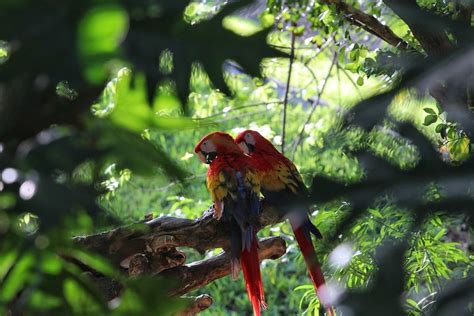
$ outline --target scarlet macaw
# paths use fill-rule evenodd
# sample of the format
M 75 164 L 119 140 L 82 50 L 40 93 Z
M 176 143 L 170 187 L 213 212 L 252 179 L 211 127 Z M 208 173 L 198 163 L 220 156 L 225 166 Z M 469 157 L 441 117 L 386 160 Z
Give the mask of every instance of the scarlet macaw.
M 257 223 L 261 210 L 259 197 L 260 193 L 259 179 L 252 165 L 250 157 L 244 153 L 229 134 L 218 132 L 214 132 L 204 136 L 195 147 L 195 151 L 203 163 L 209 164 L 207 176 L 207 186 L 214 204 L 214 217 L 229 222 L 230 226 L 231 256 L 232 277 L 236 279 L 239 272 L 239 262 L 242 268 L 248 295 L 253 307 L 254 315 L 260 316 L 260 308 L 266 308 L 258 255 Z
M 320 231 L 312 224 L 308 216 L 309 206 L 307 200 L 309 193 L 294 163 L 283 155 L 274 147 L 272 143 L 256 131 L 251 130 L 247 130 L 242 132 L 236 137 L 235 141 L 244 151 L 250 155 L 259 174 L 260 179 L 261 191 L 268 203 L 284 213 L 283 215 L 289 218 L 291 226 L 306 263 L 312 281 L 319 297 L 321 297 L 320 288 L 326 283 L 319 263 L 311 237 L 311 233 L 315 235 L 318 239 L 322 238 Z M 326 309 L 329 315 L 333 315 L 332 307 L 326 305 Z

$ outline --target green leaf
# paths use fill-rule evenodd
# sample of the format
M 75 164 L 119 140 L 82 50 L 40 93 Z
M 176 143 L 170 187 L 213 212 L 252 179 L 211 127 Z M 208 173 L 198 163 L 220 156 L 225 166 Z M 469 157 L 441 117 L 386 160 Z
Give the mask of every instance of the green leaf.
M 449 126 L 447 136 L 450 140 L 457 138 L 458 134 L 456 128 L 453 126 Z
M 266 12 L 265 12 L 261 14 L 260 19 L 261 23 L 264 28 L 267 28 L 273 26 L 275 22 L 275 17 L 273 14 Z
M 8 43 L 4 41 L 0 40 L 0 65 L 7 61 L 7 60 L 9 56 L 9 52 Z
M 381 218 L 382 220 L 383 216 L 380 212 L 379 210 L 375 209 L 369 209 L 369 212 L 374 216 L 378 218 Z
M 427 112 L 425 113 L 436 115 L 435 111 L 431 108 L 426 107 L 422 109 L 425 111 L 423 112 Z
M 468 137 L 464 136 L 460 138 L 449 142 L 448 145 L 449 152 L 451 153 L 454 160 L 457 161 L 463 161 L 469 158 L 470 156 L 470 141 Z
M 67 81 L 62 81 L 58 83 L 56 87 L 56 94 L 71 101 L 75 100 L 78 96 L 78 93 L 73 89 L 72 89 Z
M 128 21 L 129 17 L 123 7 L 116 5 L 105 5 L 94 7 L 88 11 L 79 24 L 78 39 L 80 58 L 83 64 L 83 71 L 88 81 L 98 84 L 107 79 L 108 75 L 107 73 L 110 66 L 107 62 L 114 58 L 118 57 L 118 48 L 126 33 Z
M 43 291 L 35 290 L 31 295 L 29 302 L 29 304 L 34 310 L 41 311 L 46 314 L 48 310 L 61 308 L 65 308 L 62 298 L 49 294 Z
M 437 121 L 437 116 L 435 115 L 427 115 L 424 120 L 423 125 L 428 126 L 432 124 Z
M 93 105 L 93 112 L 98 116 L 107 118 L 116 125 L 137 133 L 141 133 L 148 128 L 155 128 L 163 130 L 177 130 L 194 128 L 200 125 L 206 125 L 204 121 L 197 121 L 187 117 L 180 116 L 178 111 L 180 107 L 179 101 L 175 96 L 168 92 L 163 92 L 157 95 L 153 100 L 152 108 L 148 105 L 145 87 L 145 79 L 143 75 L 136 75 L 134 79 L 134 86 L 131 85 L 132 76 L 130 71 L 126 69 L 121 69 L 116 78 L 109 82 L 99 103 Z M 175 116 L 165 115 L 159 115 L 162 113 L 175 113 Z
M 306 26 L 302 25 L 297 27 L 293 30 L 293 33 L 297 36 L 299 36 L 303 34 L 305 29 L 305 27 Z
M 231 31 L 240 36 L 244 36 L 245 37 L 253 35 L 262 30 L 259 24 L 253 20 L 244 18 L 237 16 L 228 16 L 223 19 L 222 23 L 223 27 Z
M 446 228 L 445 230 L 444 228 L 440 230 L 433 238 L 434 240 L 438 240 L 442 238 L 446 233 Z
M 361 66 L 357 63 L 348 63 L 345 65 L 345 69 L 353 73 L 357 73 L 360 67 Z
M 354 48 L 354 49 L 350 51 L 349 56 L 350 60 L 354 61 L 352 62 L 357 62 L 359 59 L 360 53 L 358 48 Z
M 189 83 L 193 64 L 200 62 L 215 87 L 226 94 L 231 94 L 225 80 L 223 70 L 224 63 L 228 60 L 233 60 L 242 67 L 245 72 L 252 76 L 260 76 L 260 64 L 263 58 L 286 56 L 285 54 L 274 49 L 267 45 L 266 40 L 270 29 L 260 31 L 250 36 L 243 37 L 223 27 L 223 20 L 250 1 L 241 1 L 227 4 L 219 13 L 212 18 L 193 24 L 188 24 L 183 21 L 182 14 L 189 2 L 184 0 L 163 1 L 160 14 L 154 15 L 145 15 L 140 18 L 130 20 L 130 28 L 122 46 L 128 57 L 132 58 L 136 67 L 134 71 L 145 73 L 147 92 L 147 100 L 151 103 L 156 92 L 156 87 L 162 80 L 172 80 L 176 85 L 176 92 L 183 106 L 184 112 L 188 113 L 186 105 L 189 93 Z M 173 72 L 169 75 L 165 76 L 156 72 L 155 66 L 163 50 L 169 50 L 177 61 Z M 139 3 L 132 2 L 128 10 L 132 12 L 135 7 L 141 8 Z M 251 48 L 251 52 L 241 49 L 244 47 Z
M 345 53 L 346 47 L 344 46 L 342 47 L 341 48 L 338 53 L 338 59 L 339 63 L 344 64 L 345 57 Z
M 63 286 L 64 297 L 67 303 L 71 306 L 75 313 L 80 314 L 98 313 L 101 308 L 100 304 L 95 297 L 93 297 L 89 291 L 82 286 L 78 281 L 78 279 L 66 279 Z
M 7 275 L 6 279 L 2 280 L 2 285 L 0 289 L 0 301 L 8 301 L 12 299 L 23 287 L 29 281 L 31 281 L 32 275 L 32 271 L 34 267 L 35 261 L 33 256 L 30 252 L 20 258 L 12 268 L 11 272 Z
M 364 82 L 364 78 L 360 76 L 359 76 L 357 80 L 357 84 L 360 86 L 363 86 Z
M 406 300 L 407 305 L 414 309 L 415 310 L 420 311 L 420 307 L 418 306 L 417 302 L 412 299 L 409 298 L 407 299 Z
M 444 130 L 442 129 L 446 129 L 447 125 L 443 123 L 439 124 L 438 124 L 435 129 L 435 132 L 440 133 Z

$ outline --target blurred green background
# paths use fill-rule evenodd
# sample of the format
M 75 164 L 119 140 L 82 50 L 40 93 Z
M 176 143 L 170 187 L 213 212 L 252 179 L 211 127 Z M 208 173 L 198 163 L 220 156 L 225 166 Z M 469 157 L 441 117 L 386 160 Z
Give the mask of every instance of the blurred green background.
M 312 183 L 313 177 L 326 177 L 348 185 L 364 181 L 365 171 L 353 151 L 364 150 L 402 170 L 412 170 L 421 159 L 417 146 L 399 134 L 397 126 L 400 122 L 412 124 L 455 166 L 471 158 L 469 137 L 432 98 L 411 87 L 396 92 L 387 113 L 371 131 L 345 125 L 346 114 L 360 101 L 393 88 L 400 80 L 400 66 L 393 61 L 398 52 L 388 44 L 358 28 L 348 26 L 334 5 L 298 1 L 287 4 L 271 1 L 250 8 L 214 2 L 87 1 L 83 3 L 42 1 L 28 9 L 29 1 L 5 1 L 1 15 L 0 78 L 6 101 L 0 104 L 4 122 L 1 131 L 0 236 L 4 238 L 0 249 L 1 313 L 14 310 L 33 315 L 68 312 L 78 314 L 149 314 L 169 312 L 168 303 L 152 301 L 158 287 L 152 278 L 143 281 L 123 280 L 131 289 L 123 298 L 119 308 L 112 308 L 80 275 L 79 269 L 55 256 L 56 252 L 74 255 L 105 274 L 122 278 L 102 257 L 85 253 L 69 242 L 72 236 L 89 234 L 143 219 L 146 213 L 196 219 L 211 204 L 205 184 L 206 167 L 193 155 L 193 148 L 202 136 L 217 129 L 234 135 L 247 128 L 258 130 L 280 148 L 284 134 L 285 154 L 295 162 L 308 185 L 318 190 L 318 182 Z M 405 207 L 397 205 L 391 193 L 376 197 L 366 212 L 335 238 L 315 242 L 327 281 L 337 289 L 370 290 L 378 270 L 376 251 L 384 243 L 406 238 L 408 246 L 403 260 L 404 280 L 401 305 L 410 316 L 428 313 L 445 281 L 472 277 L 473 257 L 471 241 L 454 237 L 465 232 L 466 216 L 439 211 L 430 214 L 413 230 L 416 217 Z M 258 236 L 284 236 L 289 250 L 281 259 L 263 261 L 262 270 L 268 306 L 265 315 L 318 315 L 319 302 L 310 283 L 302 257 L 286 222 L 263 229 Z M 211 294 L 215 303 L 201 315 L 244 315 L 252 313 L 242 281 L 225 277 L 196 292 Z M 351 205 L 344 197 L 314 205 L 312 220 L 325 236 L 334 236 L 342 219 L 350 213 Z M 422 50 L 406 23 L 381 3 L 349 3 L 383 20 L 401 38 L 418 50 Z M 422 187 L 424 201 L 439 201 L 444 191 L 436 182 Z M 440 1 L 420 1 L 419 6 L 451 14 L 453 7 Z M 185 248 L 188 263 L 203 258 L 195 250 Z M 29 96 L 41 105 L 38 117 Z M 14 13 L 22 12 L 16 23 L 11 20 Z M 66 113 L 49 120 L 50 113 Z M 208 258 L 221 250 L 206 252 Z M 15 175 L 11 182 L 7 170 Z M 287 85 L 289 69 L 292 77 Z M 18 98 L 23 92 L 28 98 Z M 30 120 L 37 123 L 17 123 Z

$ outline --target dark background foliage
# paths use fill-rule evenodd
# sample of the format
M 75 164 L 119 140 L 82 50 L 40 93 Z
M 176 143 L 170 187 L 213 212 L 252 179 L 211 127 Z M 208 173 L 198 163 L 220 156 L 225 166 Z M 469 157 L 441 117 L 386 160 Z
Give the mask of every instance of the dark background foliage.
M 0 312 L 25 315 L 104 314 L 162 315 L 180 309 L 179 301 L 165 298 L 166 284 L 157 278 L 127 279 L 109 265 L 106 259 L 86 252 L 70 242 L 73 235 L 103 230 L 143 216 L 150 209 L 158 213 L 195 208 L 188 216 L 205 209 L 202 170 L 179 162 L 203 133 L 215 129 L 229 129 L 245 122 L 271 125 L 287 153 L 300 163 L 319 213 L 314 218 L 328 237 L 317 248 L 325 257 L 351 241 L 363 255 L 354 256 L 349 267 L 337 268 L 334 280 L 347 285 L 347 289 L 333 286 L 341 315 L 471 315 L 473 311 L 474 283 L 472 272 L 472 249 L 462 247 L 461 242 L 446 231 L 472 231 L 474 160 L 469 144 L 474 131 L 473 108 L 474 80 L 474 34 L 472 26 L 473 1 L 388 1 L 381 3 L 329 0 L 313 3 L 305 1 L 270 1 L 249 6 L 247 1 L 226 4 L 179 1 L 53 1 L 2 0 L 0 8 Z M 269 295 L 277 306 L 268 313 L 281 314 L 294 310 L 301 296 L 293 288 L 307 281 L 296 256 L 292 247 L 284 260 L 266 263 L 266 281 L 274 283 L 277 290 Z M 75 265 L 57 255 L 74 256 L 102 273 L 120 280 L 127 287 L 119 303 L 107 302 Z M 375 77 L 385 85 L 371 86 L 349 106 L 329 98 L 324 89 L 333 72 L 346 77 L 347 85 L 367 86 Z M 242 286 L 222 279 L 209 287 L 223 314 L 246 309 Z M 424 109 L 423 124 L 431 128 L 428 133 L 413 120 L 405 120 L 390 114 L 390 105 L 406 93 L 410 96 L 399 107 L 415 102 Z M 148 204 L 146 189 L 158 194 L 141 213 L 116 211 L 117 204 L 124 210 L 137 194 Z M 319 304 L 310 287 L 296 288 L 305 291 L 298 309 L 316 313 Z M 318 79 L 301 88 L 308 76 L 300 69 L 310 69 L 322 51 L 325 60 L 316 64 Z M 230 14 L 253 21 L 250 26 L 228 27 Z M 321 132 L 304 130 L 320 120 L 330 121 L 330 127 Z M 265 234 L 287 233 L 286 225 L 264 230 Z M 157 188 L 141 180 L 148 176 L 161 185 Z M 127 187 L 131 175 L 137 179 L 139 188 Z M 225 122 L 229 110 L 238 112 L 233 121 Z M 292 275 L 296 277 L 284 284 L 274 280 Z M 291 115 L 306 118 L 294 124 Z M 252 113 L 261 104 L 271 107 Z M 290 297 L 278 306 L 279 296 Z M 222 294 L 224 287 L 236 296 Z M 391 25 L 395 32 L 378 20 Z

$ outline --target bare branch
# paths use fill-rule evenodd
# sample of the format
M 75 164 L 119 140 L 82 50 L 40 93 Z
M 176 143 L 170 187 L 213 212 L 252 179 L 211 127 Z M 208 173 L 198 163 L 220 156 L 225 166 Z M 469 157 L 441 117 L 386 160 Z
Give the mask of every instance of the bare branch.
M 170 294 L 173 296 L 179 296 L 189 292 L 190 291 L 203 287 L 208 284 L 231 273 L 230 258 L 230 252 L 222 252 L 222 253 L 214 257 L 197 262 L 167 270 L 159 275 L 178 281 L 178 286 L 171 290 Z M 259 247 L 259 257 L 260 261 L 266 259 L 275 259 L 281 257 L 286 251 L 286 245 L 284 240 L 280 237 L 271 237 L 260 240 Z
M 297 148 L 301 142 L 303 137 L 306 125 L 310 122 L 316 108 L 320 103 L 321 97 L 325 89 L 326 85 L 328 81 L 334 65 L 335 65 L 337 59 L 337 55 L 335 53 L 333 57 L 332 63 L 325 78 L 322 86 L 319 92 L 317 97 L 312 104 L 312 106 L 310 112 L 299 133 L 298 136 L 295 140 L 293 147 L 292 154 L 292 158 L 293 160 L 297 149 Z
M 407 50 L 412 49 L 408 43 L 394 33 L 388 26 L 383 24 L 373 16 L 370 15 L 360 10 L 355 8 L 341 0 L 322 0 L 323 3 L 335 5 L 337 11 L 342 14 L 348 21 L 355 25 L 363 28 L 363 29 L 380 38 L 391 45 L 402 50 Z
M 289 66 L 287 80 L 286 87 L 283 104 L 283 111 L 282 132 L 282 141 L 281 148 L 282 154 L 284 154 L 285 148 L 286 121 L 287 115 L 286 116 L 287 110 L 288 98 L 290 87 L 291 76 L 292 72 L 293 64 L 295 56 L 295 50 L 294 52 L 296 36 L 293 31 L 292 33 L 291 31 L 291 47 L 289 61 Z

